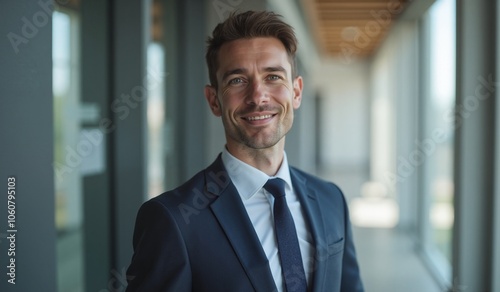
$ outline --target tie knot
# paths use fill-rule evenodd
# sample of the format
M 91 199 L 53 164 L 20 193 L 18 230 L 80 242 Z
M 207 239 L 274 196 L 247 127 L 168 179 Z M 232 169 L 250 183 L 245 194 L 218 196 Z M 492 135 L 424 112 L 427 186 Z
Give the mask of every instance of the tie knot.
M 275 198 L 280 197 L 284 197 L 285 195 L 285 181 L 279 178 L 272 178 L 274 179 L 269 179 L 264 186 L 265 189 L 272 194 Z

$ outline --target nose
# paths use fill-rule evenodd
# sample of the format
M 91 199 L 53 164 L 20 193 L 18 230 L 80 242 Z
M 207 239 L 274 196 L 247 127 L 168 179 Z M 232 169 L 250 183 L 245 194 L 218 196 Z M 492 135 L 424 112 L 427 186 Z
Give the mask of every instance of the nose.
M 258 81 L 252 81 L 251 85 L 248 90 L 246 99 L 246 103 L 250 105 L 261 105 L 266 103 L 270 100 L 269 99 L 268 93 L 263 82 L 256 80 Z

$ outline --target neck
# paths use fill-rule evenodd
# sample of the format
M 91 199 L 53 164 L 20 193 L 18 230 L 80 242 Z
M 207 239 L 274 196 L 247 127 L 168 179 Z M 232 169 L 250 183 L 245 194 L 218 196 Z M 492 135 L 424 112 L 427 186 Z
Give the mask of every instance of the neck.
M 232 145 L 228 143 L 226 146 L 230 154 L 242 161 L 256 168 L 270 176 L 274 176 L 278 171 L 283 161 L 284 155 L 284 138 L 274 146 L 269 148 L 261 149 L 255 149 L 240 145 Z

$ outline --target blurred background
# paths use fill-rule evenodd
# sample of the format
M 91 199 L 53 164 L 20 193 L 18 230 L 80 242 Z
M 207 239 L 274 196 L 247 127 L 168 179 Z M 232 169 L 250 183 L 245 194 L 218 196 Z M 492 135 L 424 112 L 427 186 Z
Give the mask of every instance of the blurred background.
M 126 271 L 132 255 L 132 234 L 137 210 L 142 202 L 182 183 L 215 159 L 225 142 L 221 121 L 210 114 L 202 92 L 208 78 L 204 57 L 206 39 L 216 25 L 236 10 L 273 10 L 294 27 L 299 40 L 298 67 L 305 84 L 303 102 L 287 140 L 286 150 L 291 164 L 339 184 L 348 200 L 362 276 L 367 292 L 500 291 L 500 127 L 499 82 L 500 0 L 429 0 L 103 0 L 22 0 L 1 2 L 0 89 L 1 181 L 16 175 L 17 197 L 16 285 L 11 285 L 1 276 L 0 291 L 123 291 L 126 286 Z M 2 207 L 0 225 L 1 266 L 7 266 L 7 207 Z M 1 206 L 8 206 L 5 195 Z

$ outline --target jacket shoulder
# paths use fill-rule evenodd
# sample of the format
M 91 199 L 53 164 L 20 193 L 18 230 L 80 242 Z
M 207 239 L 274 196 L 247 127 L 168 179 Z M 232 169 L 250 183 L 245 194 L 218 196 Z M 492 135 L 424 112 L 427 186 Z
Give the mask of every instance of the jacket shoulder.
M 296 179 L 295 180 L 294 185 L 298 186 L 300 190 L 313 194 L 318 201 L 321 206 L 330 206 L 327 208 L 336 208 L 340 207 L 341 210 L 347 210 L 347 203 L 344 195 L 338 185 L 334 183 L 314 175 L 305 172 L 296 168 L 290 168 L 291 172 L 292 180 Z
M 178 205 L 192 200 L 193 195 L 199 194 L 203 194 L 205 186 L 205 182 L 204 171 L 200 171 L 190 179 L 181 185 L 171 190 L 165 192 L 147 201 L 152 203 L 155 202 L 160 204 L 168 208 L 178 206 Z
M 295 167 L 290 167 L 291 173 L 292 171 L 292 176 L 295 176 L 307 182 L 308 185 L 312 185 L 316 188 L 321 188 L 332 189 L 341 194 L 342 194 L 342 192 L 339 187 L 338 185 L 333 182 L 324 179 L 312 174 L 306 172 L 299 169 Z

